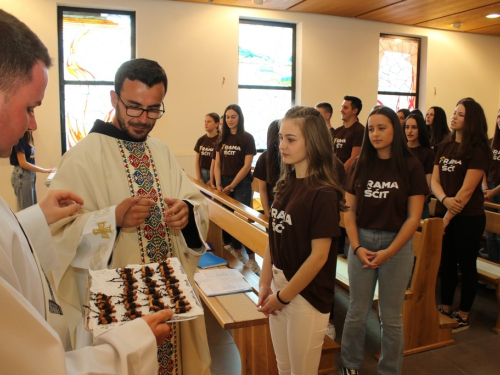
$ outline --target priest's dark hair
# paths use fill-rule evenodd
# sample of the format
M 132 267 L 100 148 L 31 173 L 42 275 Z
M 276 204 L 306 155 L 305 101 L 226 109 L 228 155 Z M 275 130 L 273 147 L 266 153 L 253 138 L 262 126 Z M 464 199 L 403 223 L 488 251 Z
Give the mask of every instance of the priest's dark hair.
M 125 79 L 128 79 L 133 81 L 137 80 L 143 83 L 149 87 L 151 87 L 159 83 L 163 83 L 165 89 L 164 91 L 166 94 L 168 85 L 166 73 L 163 68 L 155 61 L 142 58 L 130 60 L 122 64 L 116 73 L 115 78 L 115 91 L 119 96 Z
M 25 24 L 10 14 L 0 9 L 0 90 L 10 95 L 14 94 L 17 89 L 21 86 L 29 83 L 32 79 L 32 68 L 40 61 L 49 69 L 52 65 L 52 60 L 46 47 L 35 33 Z

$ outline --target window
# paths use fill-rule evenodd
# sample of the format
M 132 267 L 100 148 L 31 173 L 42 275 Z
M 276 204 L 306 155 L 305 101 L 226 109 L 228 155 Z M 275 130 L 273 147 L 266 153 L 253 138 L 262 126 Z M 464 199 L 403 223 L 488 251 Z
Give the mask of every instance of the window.
M 88 134 L 97 118 L 108 122 L 112 117 L 113 112 L 109 92 L 114 88 L 114 77 L 117 70 L 122 63 L 135 57 L 135 12 L 65 7 L 58 7 L 59 76 L 60 88 L 61 130 L 61 140 L 63 153 Z
M 378 104 L 384 105 L 390 107 L 396 111 L 405 108 L 412 110 L 418 108 L 419 83 L 420 45 L 420 39 L 381 34 L 379 41 L 379 72 L 378 95 Z
M 293 105 L 295 98 L 295 24 L 272 22 L 240 20 L 239 33 L 239 64 L 238 101 L 243 111 L 245 119 L 245 130 L 254 136 L 258 150 L 263 150 L 267 148 L 267 130 L 269 125 L 273 120 L 282 118 L 288 109 Z

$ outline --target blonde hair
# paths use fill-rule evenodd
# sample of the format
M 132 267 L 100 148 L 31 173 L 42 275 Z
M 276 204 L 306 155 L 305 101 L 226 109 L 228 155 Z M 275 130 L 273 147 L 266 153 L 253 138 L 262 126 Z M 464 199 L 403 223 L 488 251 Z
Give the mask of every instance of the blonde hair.
M 304 137 L 307 156 L 307 169 L 305 182 L 310 186 L 330 187 L 334 189 L 337 194 L 337 200 L 340 211 L 345 209 L 343 193 L 335 167 L 335 163 L 333 155 L 333 145 L 331 135 L 327 127 L 325 120 L 318 110 L 312 107 L 296 106 L 287 111 L 283 120 L 293 120 L 299 127 Z M 296 178 L 295 171 L 292 165 L 284 164 L 282 161 L 281 168 L 282 172 L 280 180 L 276 184 L 275 192 L 277 197 L 283 194 L 289 189 Z

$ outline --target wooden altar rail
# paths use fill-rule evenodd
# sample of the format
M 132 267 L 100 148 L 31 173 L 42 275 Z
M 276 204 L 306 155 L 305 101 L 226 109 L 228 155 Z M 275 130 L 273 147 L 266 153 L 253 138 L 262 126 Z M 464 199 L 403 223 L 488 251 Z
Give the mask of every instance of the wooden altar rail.
M 485 283 L 494 285 L 498 304 L 496 325 L 492 328 L 495 333 L 500 334 L 500 264 L 495 263 L 479 257 L 477 259 L 477 264 L 478 278 Z M 497 210 L 496 212 L 487 210 L 485 211 L 486 215 L 486 230 L 500 235 L 500 215 L 497 211 L 500 210 L 500 205 L 489 202 L 484 202 L 485 208 L 493 209 Z M 431 215 L 434 215 L 435 211 L 436 199 L 432 198 L 429 206 Z
M 216 254 L 229 262 L 230 267 L 240 271 L 253 288 L 254 292 L 215 297 L 207 297 L 199 290 L 201 298 L 224 329 L 232 329 L 233 337 L 240 354 L 242 375 L 271 375 L 278 374 L 275 356 L 269 331 L 268 320 L 265 315 L 256 311 L 256 305 L 258 298 L 258 286 L 259 278 L 229 253 L 223 250 L 222 235 L 223 229 L 246 246 L 263 257 L 268 240 L 268 236 L 264 229 L 268 226 L 267 217 L 196 180 L 192 179 L 196 187 L 207 196 L 210 223 L 207 241 L 212 243 Z M 334 362 L 334 354 L 340 351 L 340 346 L 326 335 L 318 374 L 328 374 L 337 372 Z

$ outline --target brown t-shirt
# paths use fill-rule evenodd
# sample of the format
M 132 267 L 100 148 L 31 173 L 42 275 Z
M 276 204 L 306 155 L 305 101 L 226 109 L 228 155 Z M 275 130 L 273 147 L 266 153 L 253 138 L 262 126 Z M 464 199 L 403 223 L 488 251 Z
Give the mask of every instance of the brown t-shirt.
M 344 163 L 351 157 L 352 149 L 354 147 L 361 147 L 363 140 L 365 127 L 359 122 L 356 122 L 348 128 L 344 126 L 335 129 L 333 132 L 334 152 L 337 157 Z
M 490 163 L 490 167 L 489 168 L 487 181 L 490 182 L 494 182 L 498 184 L 500 183 L 500 147 L 495 147 L 492 142 L 491 144 L 492 148 L 493 159 Z
M 199 160 L 199 164 L 200 168 L 206 169 L 210 169 L 212 159 L 212 155 L 215 149 L 215 146 L 218 140 L 218 135 L 211 138 L 206 135 L 206 134 L 199 138 L 195 146 L 194 151 L 200 154 Z
M 338 238 L 340 234 L 339 222 L 340 218 L 336 192 L 333 188 L 308 186 L 305 179 L 297 179 L 286 193 L 275 200 L 271 208 L 271 215 L 269 221 L 269 244 L 272 263 L 278 268 L 284 271 L 285 277 L 290 280 L 310 255 L 312 250 L 311 242 L 313 239 L 332 238 L 328 259 L 323 267 L 311 282 L 300 294 L 314 307 L 322 313 L 330 312 L 334 296 L 336 265 L 338 246 Z
M 454 197 L 462 187 L 468 169 L 482 170 L 487 171 L 489 167 L 489 159 L 487 151 L 479 147 L 474 148 L 471 158 L 465 159 L 456 157 L 460 144 L 452 140 L 440 144 L 436 153 L 434 164 L 439 166 L 439 173 L 440 183 L 446 196 Z M 480 179 L 470 199 L 463 209 L 458 215 L 463 216 L 478 216 L 484 213 L 484 198 L 481 186 L 482 184 Z M 447 210 L 441 202 L 437 201 L 436 206 L 436 214 L 443 217 Z
M 335 170 L 336 170 L 340 185 L 343 187 L 346 180 L 346 176 L 347 176 L 344 165 L 335 155 L 333 155 L 335 166 Z
M 429 191 L 423 167 L 416 157 L 409 155 L 406 159 L 408 181 L 405 183 L 402 176 L 395 174 L 391 167 L 391 159 L 376 159 L 373 169 L 369 173 L 367 182 L 347 191 L 351 194 L 356 196 L 356 222 L 358 227 L 366 229 L 378 230 L 394 232 L 398 232 L 408 216 L 408 197 L 418 195 L 426 195 Z M 349 181 L 355 169 L 355 163 L 359 162 L 356 158 L 348 175 Z
M 267 191 L 269 202 L 272 202 L 274 199 L 274 192 L 273 190 L 279 177 L 280 176 L 274 176 L 276 177 L 271 185 L 267 180 L 267 150 L 260 155 L 258 159 L 253 173 L 253 177 L 266 182 L 267 186 Z
M 410 150 L 412 153 L 420 162 L 423 165 L 425 174 L 432 174 L 434 166 L 435 153 L 433 149 L 429 148 L 430 147 L 416 146 L 418 147 L 410 148 Z
M 245 132 L 239 142 L 235 134 L 230 134 L 224 144 L 219 143 L 216 147 L 216 152 L 220 153 L 221 176 L 236 176 L 244 165 L 246 155 L 256 155 L 256 148 L 253 136 L 249 133 Z M 250 171 L 247 177 L 251 177 Z

